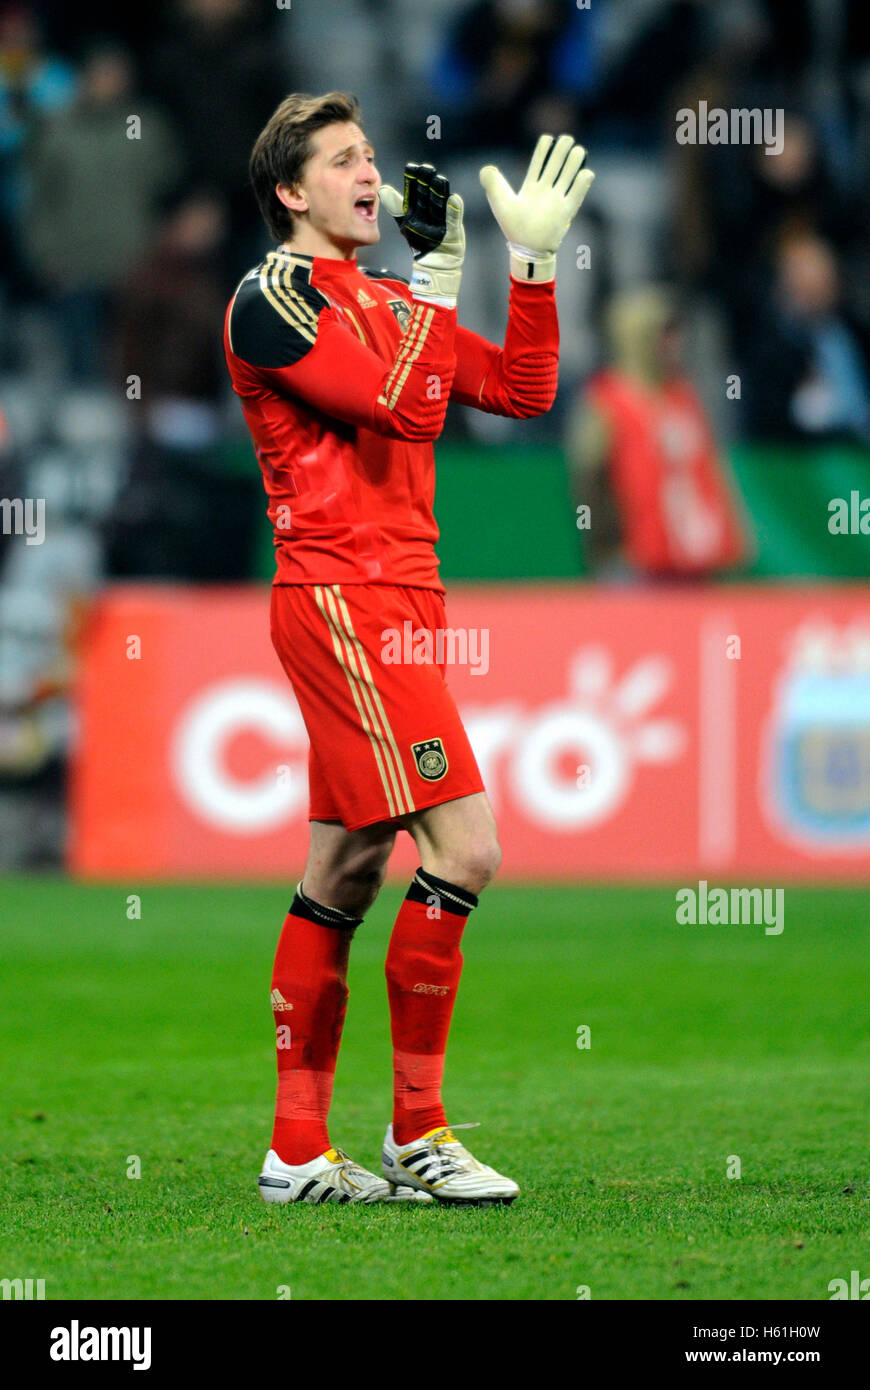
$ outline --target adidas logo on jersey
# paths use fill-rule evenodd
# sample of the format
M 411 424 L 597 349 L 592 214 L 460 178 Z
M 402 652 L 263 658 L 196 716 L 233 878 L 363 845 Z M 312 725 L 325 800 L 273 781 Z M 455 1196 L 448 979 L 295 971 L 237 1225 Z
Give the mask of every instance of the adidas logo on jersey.
M 292 1011 L 293 1007 L 292 1003 L 285 1001 L 280 991 L 276 988 L 271 991 L 270 999 L 273 1012 Z
M 369 295 L 363 287 L 360 287 L 357 293 L 357 299 L 362 308 L 372 308 L 377 307 L 377 300 Z

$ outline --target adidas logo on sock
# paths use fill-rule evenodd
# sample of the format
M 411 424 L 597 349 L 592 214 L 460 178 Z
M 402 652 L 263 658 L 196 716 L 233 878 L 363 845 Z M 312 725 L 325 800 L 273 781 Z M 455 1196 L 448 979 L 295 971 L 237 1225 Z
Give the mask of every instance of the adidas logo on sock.
M 276 1012 L 292 1011 L 294 1005 L 286 1001 L 280 992 L 277 988 L 272 990 L 270 995 L 272 1011 Z

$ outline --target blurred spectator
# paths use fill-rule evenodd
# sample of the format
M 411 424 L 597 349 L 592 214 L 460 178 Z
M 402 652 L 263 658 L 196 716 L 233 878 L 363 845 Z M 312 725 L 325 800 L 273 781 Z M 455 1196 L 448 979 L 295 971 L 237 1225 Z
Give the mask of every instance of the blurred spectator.
M 70 693 L 74 671 L 73 640 L 87 598 L 100 578 L 100 553 L 91 523 L 74 494 L 80 476 L 61 453 L 32 447 L 32 443 L 0 454 L 0 495 L 27 509 L 23 513 L 5 512 L 0 575 L 0 870 L 61 863 L 65 829 L 64 797 L 67 756 L 71 732 Z M 51 432 L 45 428 L 43 411 L 43 440 Z
M 716 448 L 705 410 L 681 366 L 682 332 L 674 295 L 662 287 L 645 286 L 618 294 L 608 311 L 608 329 L 613 355 L 613 366 L 593 376 L 577 406 L 569 431 L 568 444 L 576 503 L 589 508 L 588 526 L 578 511 L 578 528 L 588 536 L 590 567 L 602 578 L 623 578 L 641 575 L 651 579 L 704 578 L 744 561 L 748 544 L 734 498 L 733 485 Z
M 443 116 L 440 148 L 452 151 L 504 147 L 524 149 L 540 132 L 570 130 L 575 127 L 578 100 L 595 86 L 598 68 L 598 50 L 594 40 L 598 17 L 592 10 L 580 12 L 572 0 L 478 0 L 457 15 L 431 77 L 432 99 Z
M 22 253 L 21 222 L 25 201 L 25 150 L 41 119 L 68 110 L 75 95 L 76 79 L 72 67 L 60 57 L 44 51 L 37 23 L 27 7 L 11 4 L 0 11 L 0 272 L 13 294 L 23 297 L 29 285 L 29 271 Z
M 865 235 L 856 199 L 838 188 L 824 162 L 816 132 L 807 119 L 791 111 L 783 119 L 781 152 L 770 156 L 761 145 L 696 146 L 688 159 L 679 161 L 686 176 L 682 206 L 688 210 L 695 237 L 687 258 L 696 278 L 710 287 L 720 298 L 728 316 L 735 348 L 752 331 L 758 297 L 766 280 L 776 249 L 784 235 L 801 231 L 820 233 L 841 250 Z
M 275 42 L 263 29 L 260 13 L 245 0 L 177 0 L 174 28 L 155 52 L 150 67 L 150 82 L 155 93 L 176 118 L 192 177 L 220 193 L 228 205 L 231 235 L 248 243 L 260 233 L 259 214 L 247 183 L 248 163 L 253 142 L 273 110 L 294 86 L 277 55 Z M 244 247 L 239 247 L 239 263 L 259 258 L 259 243 L 249 256 Z
M 832 243 L 859 295 L 866 275 L 867 171 L 860 140 L 861 107 L 867 105 L 866 56 L 861 79 L 861 54 L 867 54 L 870 28 L 860 37 L 863 0 L 737 0 L 731 5 L 711 8 L 709 32 L 696 63 L 674 95 L 675 107 L 696 109 L 703 100 L 709 109 L 766 111 L 783 124 L 781 150 L 773 153 L 760 144 L 695 144 L 674 148 L 675 226 L 668 271 L 686 285 L 712 293 L 725 311 L 733 352 L 755 331 L 756 307 L 769 281 L 777 246 L 785 235 L 811 230 Z
M 744 345 L 746 406 L 750 431 L 760 437 L 818 439 L 824 437 L 870 439 L 870 359 L 866 335 L 842 305 L 838 266 L 832 247 L 820 237 L 807 232 L 784 238 L 777 253 L 774 282 L 756 318 L 753 332 Z
M 870 56 L 870 26 L 867 22 L 866 0 L 762 0 L 768 32 L 769 74 L 778 78 L 812 115 L 823 138 L 833 176 L 845 187 L 861 189 L 861 169 L 857 154 L 858 125 L 862 107 L 866 117 L 868 98 L 867 67 Z
M 225 388 L 222 332 L 227 296 L 221 248 L 226 232 L 226 212 L 221 198 L 204 189 L 184 195 L 167 216 L 153 252 L 129 279 L 120 307 L 119 376 L 141 379 L 142 397 L 131 405 L 135 433 L 128 476 L 107 529 L 107 565 L 114 576 L 157 576 L 204 581 L 246 577 L 260 491 L 257 470 L 240 479 L 224 473 L 222 402 Z
M 9 499 L 22 497 L 22 476 L 6 417 L 0 409 L 0 499 Z M 3 565 L 6 553 L 12 542 L 12 532 L 0 525 L 0 582 L 2 582 Z
M 21 589 L 16 586 L 0 588 L 0 871 L 60 864 L 65 832 L 64 796 L 70 724 L 68 696 L 72 673 L 71 652 L 69 644 L 71 609 L 50 592 L 37 588 Z
M 631 26 L 637 9 L 631 0 L 610 1 L 611 26 L 630 33 L 611 57 L 597 93 L 594 113 L 596 122 L 590 137 L 630 148 L 651 149 L 660 145 L 676 110 L 675 91 L 697 67 L 712 42 L 714 20 L 709 0 L 671 0 L 647 6 L 642 21 Z
M 82 71 L 80 93 L 72 112 L 47 124 L 35 144 L 31 158 L 31 194 L 27 218 L 28 254 L 55 314 L 67 349 L 70 373 L 76 382 L 93 382 L 104 369 L 105 334 L 113 296 L 152 235 L 156 200 L 180 176 L 181 168 L 175 141 L 163 113 L 134 96 L 132 63 L 126 51 L 106 40 L 93 47 Z M 131 123 L 130 117 L 139 117 L 140 129 Z
M 31 0 L 31 6 L 54 49 L 74 57 L 81 52 L 82 47 L 107 34 L 138 54 L 144 53 L 155 35 L 165 30 L 166 14 L 172 0 L 148 0 L 147 4 L 118 4 L 118 0 L 88 0 L 86 5 L 59 4 L 57 0 Z

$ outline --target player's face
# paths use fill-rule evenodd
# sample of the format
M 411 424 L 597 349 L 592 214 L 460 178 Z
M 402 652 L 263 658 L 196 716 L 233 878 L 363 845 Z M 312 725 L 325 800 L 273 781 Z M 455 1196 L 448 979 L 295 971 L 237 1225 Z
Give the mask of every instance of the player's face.
M 312 140 L 313 152 L 306 164 L 297 191 L 307 203 L 307 224 L 317 242 L 343 250 L 376 243 L 379 239 L 377 194 L 381 179 L 374 161 L 374 148 L 354 121 L 331 124 L 316 132 Z

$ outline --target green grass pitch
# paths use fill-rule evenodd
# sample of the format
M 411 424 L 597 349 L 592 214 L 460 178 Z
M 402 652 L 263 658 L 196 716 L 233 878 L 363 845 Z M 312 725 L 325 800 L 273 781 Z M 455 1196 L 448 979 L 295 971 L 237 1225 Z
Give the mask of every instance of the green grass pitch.
M 866 1133 L 868 1058 L 866 1015 L 870 890 L 787 887 L 783 935 L 766 937 L 761 926 L 677 926 L 673 888 L 492 886 L 471 918 L 464 940 L 465 967 L 448 1058 L 445 1094 L 451 1122 L 481 1121 L 465 1138 L 473 1152 L 519 1180 L 523 1194 L 511 1209 L 266 1207 L 257 1196 L 256 1177 L 270 1137 L 274 1084 L 273 1030 L 268 994 L 274 945 L 292 891 L 279 886 L 85 886 L 54 879 L 0 881 L 0 1040 L 3 1082 L 0 1277 L 45 1278 L 47 1299 L 274 1299 L 355 1300 L 574 1300 L 585 1285 L 594 1299 L 828 1299 L 831 1279 L 869 1273 Z M 376 1168 L 390 1099 L 389 1033 L 382 959 L 401 890 L 388 886 L 357 934 L 351 958 L 351 999 L 332 1112 L 332 1139 L 360 1161 Z M 141 920 L 127 920 L 127 894 L 141 893 Z M 581 1024 L 592 1030 L 589 1049 L 576 1046 Z M 141 1161 L 141 1178 L 126 1176 L 132 1155 Z M 726 1176 L 730 1157 L 740 1159 L 741 1177 Z

